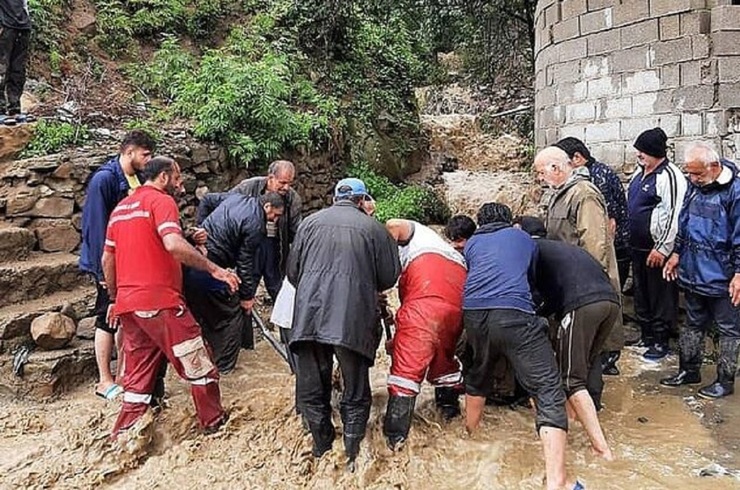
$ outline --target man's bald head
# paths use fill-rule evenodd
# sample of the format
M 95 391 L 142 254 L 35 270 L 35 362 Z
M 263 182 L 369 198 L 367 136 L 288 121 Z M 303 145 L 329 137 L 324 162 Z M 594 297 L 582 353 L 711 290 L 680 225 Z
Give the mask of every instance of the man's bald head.
M 561 187 L 570 176 L 573 170 L 570 160 L 566 152 L 557 147 L 551 146 L 540 151 L 536 156 L 534 160 L 534 167 L 537 180 L 545 183 L 551 187 L 556 188 Z

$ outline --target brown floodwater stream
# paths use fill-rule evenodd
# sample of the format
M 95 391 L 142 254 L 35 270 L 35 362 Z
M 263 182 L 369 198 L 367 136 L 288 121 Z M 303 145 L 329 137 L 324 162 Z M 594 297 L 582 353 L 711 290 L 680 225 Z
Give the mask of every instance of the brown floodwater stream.
M 544 468 L 539 442 L 535 437 L 532 412 L 527 408 L 486 407 L 481 432 L 472 440 L 465 433 L 461 419 L 444 424 L 434 411 L 432 390 L 426 386 L 417 406 L 410 440 L 402 451 L 394 454 L 386 448 L 381 431 L 387 397 L 384 384 L 388 361 L 383 352 L 373 372 L 373 405 L 368 432 L 354 474 L 346 473 L 341 440 L 336 441 L 333 450 L 317 462 L 310 455 L 311 442 L 293 411 L 293 381 L 287 367 L 265 342 L 259 342 L 255 351 L 243 351 L 237 370 L 222 379 L 223 400 L 232 415 L 226 429 L 210 437 L 197 434 L 187 385 L 168 375 L 168 407 L 131 442 L 129 454 L 113 450 L 106 437 L 118 410 L 117 403 L 108 403 L 92 395 L 92 384 L 48 404 L 0 400 L 0 488 L 200 488 L 306 488 L 499 489 L 542 489 Z M 694 400 L 691 389 L 669 390 L 655 386 L 661 372 L 640 361 L 637 351 L 628 349 L 621 364 L 623 376 L 608 378 L 602 422 L 618 460 L 608 464 L 592 456 L 584 433 L 578 425 L 569 432 L 568 471 L 591 489 L 639 489 L 740 488 L 740 479 L 722 472 L 740 468 L 740 395 L 713 404 Z M 666 371 L 675 368 L 675 357 L 660 367 Z M 698 476 L 703 468 L 715 476 Z

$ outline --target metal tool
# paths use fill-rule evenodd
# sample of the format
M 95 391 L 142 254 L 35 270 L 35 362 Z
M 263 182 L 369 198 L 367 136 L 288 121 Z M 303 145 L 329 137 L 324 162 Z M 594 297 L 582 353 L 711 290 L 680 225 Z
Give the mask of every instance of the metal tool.
M 257 312 L 253 308 L 251 311 L 252 316 L 257 324 L 263 336 L 278 354 L 288 363 L 288 354 L 285 347 L 280 340 L 275 338 L 273 334 L 268 330 L 263 321 Z

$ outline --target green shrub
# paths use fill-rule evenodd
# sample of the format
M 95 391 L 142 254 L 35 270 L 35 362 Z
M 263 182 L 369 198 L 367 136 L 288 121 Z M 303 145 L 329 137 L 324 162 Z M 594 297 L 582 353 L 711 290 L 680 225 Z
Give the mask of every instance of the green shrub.
M 384 222 L 389 219 L 397 218 L 414 220 L 424 224 L 439 224 L 446 223 L 451 214 L 449 207 L 431 188 L 417 185 L 398 186 L 394 184 L 384 176 L 379 175 L 366 164 L 354 164 L 347 169 L 347 176 L 363 179 L 370 193 L 376 201 L 376 212 L 375 216 L 379 221 Z
M 90 136 L 89 131 L 86 125 L 77 125 L 65 122 L 41 120 L 36 124 L 33 137 L 21 154 L 21 158 L 27 158 L 46 155 L 55 153 L 67 147 L 81 144 L 88 140 Z
M 30 14 L 33 24 L 33 44 L 37 49 L 41 48 L 42 51 L 49 52 L 56 49 L 64 35 L 62 27 L 66 19 L 66 12 L 70 5 L 70 0 L 28 0 L 28 5 Z

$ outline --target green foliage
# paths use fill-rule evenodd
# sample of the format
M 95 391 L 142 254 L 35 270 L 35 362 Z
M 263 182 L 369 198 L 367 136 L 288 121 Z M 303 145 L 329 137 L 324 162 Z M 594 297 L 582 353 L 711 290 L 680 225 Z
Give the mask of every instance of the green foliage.
M 41 120 L 36 125 L 33 137 L 22 153 L 22 158 L 26 158 L 46 155 L 55 153 L 67 147 L 81 144 L 90 138 L 88 127 L 84 125 L 77 125 L 65 122 Z
M 376 201 L 376 212 L 375 217 L 382 222 L 392 218 L 410 219 L 426 224 L 437 224 L 446 223 L 451 215 L 449 207 L 431 188 L 415 185 L 401 186 L 393 184 L 389 179 L 376 173 L 366 164 L 354 164 L 347 169 L 347 175 L 362 179 L 365 183 L 370 193 Z
M 135 119 L 137 120 L 130 121 L 124 124 L 124 128 L 128 131 L 139 130 L 146 132 L 154 141 L 158 143 L 163 140 L 163 136 L 161 132 L 158 128 L 155 122 L 151 120 L 141 119 Z
M 57 48 L 64 34 L 62 28 L 67 17 L 66 14 L 70 5 L 70 0 L 28 0 L 28 5 L 30 14 L 34 27 L 32 33 L 34 46 L 43 51 L 47 52 Z

